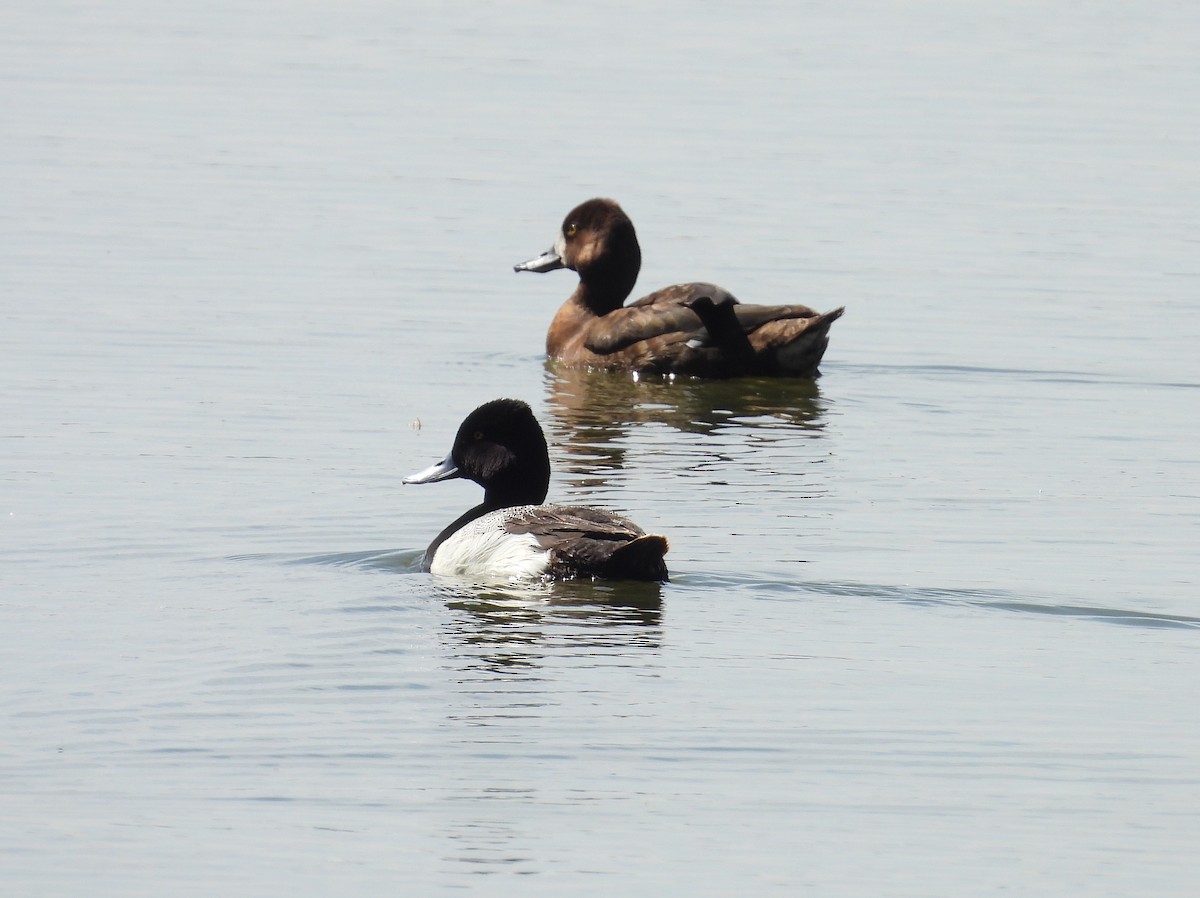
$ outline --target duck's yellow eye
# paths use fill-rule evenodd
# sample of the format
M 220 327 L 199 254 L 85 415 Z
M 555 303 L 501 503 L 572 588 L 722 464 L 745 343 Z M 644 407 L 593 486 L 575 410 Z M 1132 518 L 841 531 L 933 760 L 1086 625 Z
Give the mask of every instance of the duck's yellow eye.
M 563 233 L 566 237 L 570 238 L 575 236 L 578 230 L 578 225 L 574 221 L 565 226 Z

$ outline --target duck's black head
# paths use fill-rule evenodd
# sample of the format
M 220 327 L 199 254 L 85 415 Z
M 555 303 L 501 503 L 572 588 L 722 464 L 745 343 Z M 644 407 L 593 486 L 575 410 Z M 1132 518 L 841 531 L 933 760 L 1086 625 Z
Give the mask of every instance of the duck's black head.
M 543 503 L 548 491 L 550 472 L 548 449 L 543 432 L 527 403 L 512 399 L 497 399 L 480 406 L 468 415 L 459 428 L 450 454 L 441 462 L 406 479 L 404 483 L 428 483 L 457 477 L 472 480 L 485 488 L 485 507 L 494 508 Z

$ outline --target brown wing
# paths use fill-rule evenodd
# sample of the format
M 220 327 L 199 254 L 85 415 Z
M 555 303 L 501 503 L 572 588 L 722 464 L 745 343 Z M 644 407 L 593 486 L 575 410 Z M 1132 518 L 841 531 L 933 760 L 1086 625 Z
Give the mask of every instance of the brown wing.
M 703 323 L 689 306 L 700 297 L 709 297 L 716 306 L 726 301 L 732 304 L 738 321 L 745 333 L 749 334 L 768 323 L 784 320 L 820 318 L 822 313 L 802 304 L 776 305 L 749 305 L 740 303 L 727 291 L 714 284 L 698 282 L 671 286 L 655 292 L 603 316 L 590 326 L 584 345 L 587 349 L 600 355 L 618 352 L 636 343 L 667 335 L 677 335 L 684 342 L 690 339 L 704 340 Z
M 821 313 L 807 306 L 798 304 L 773 306 L 765 305 L 739 304 L 734 309 L 737 319 L 747 333 L 751 332 L 771 321 L 821 317 Z
M 701 319 L 686 305 L 699 297 L 708 295 L 716 304 L 727 298 L 737 302 L 727 291 L 713 284 L 701 283 L 690 283 L 670 286 L 641 298 L 625 307 L 609 312 L 591 324 L 584 344 L 587 349 L 600 355 L 618 352 L 636 343 L 674 333 L 685 341 L 702 330 Z
M 551 555 L 551 573 L 557 577 L 592 576 L 655 580 L 666 580 L 667 574 L 662 558 L 668 548 L 666 538 L 647 534 L 632 521 L 607 511 L 582 507 L 544 505 L 534 507 L 513 516 L 505 522 L 505 529 L 512 533 L 531 534 Z

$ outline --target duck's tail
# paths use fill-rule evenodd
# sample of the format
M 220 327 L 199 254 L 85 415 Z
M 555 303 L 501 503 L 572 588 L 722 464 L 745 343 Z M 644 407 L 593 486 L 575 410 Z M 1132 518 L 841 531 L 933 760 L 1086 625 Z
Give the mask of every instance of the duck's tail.
M 615 549 L 605 565 L 605 576 L 616 579 L 631 579 L 653 581 L 667 581 L 669 578 L 664 558 L 669 548 L 668 540 L 665 536 L 651 534 L 641 536 L 623 544 Z
M 845 312 L 844 307 L 829 312 L 808 317 L 782 318 L 767 322 L 749 334 L 749 339 L 759 364 L 770 374 L 803 377 L 819 377 L 818 367 L 828 346 L 830 326 Z

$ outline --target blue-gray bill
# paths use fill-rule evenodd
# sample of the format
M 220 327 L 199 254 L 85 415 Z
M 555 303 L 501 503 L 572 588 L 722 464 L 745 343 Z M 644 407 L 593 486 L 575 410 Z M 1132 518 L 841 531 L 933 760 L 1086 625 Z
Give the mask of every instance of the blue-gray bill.
M 459 476 L 458 468 L 450 456 L 448 456 L 442 460 L 403 479 L 402 484 L 422 484 L 439 482 Z
M 564 264 L 559 254 L 552 248 L 541 255 L 525 262 L 514 265 L 514 271 L 518 272 L 522 271 L 545 272 L 563 268 Z

